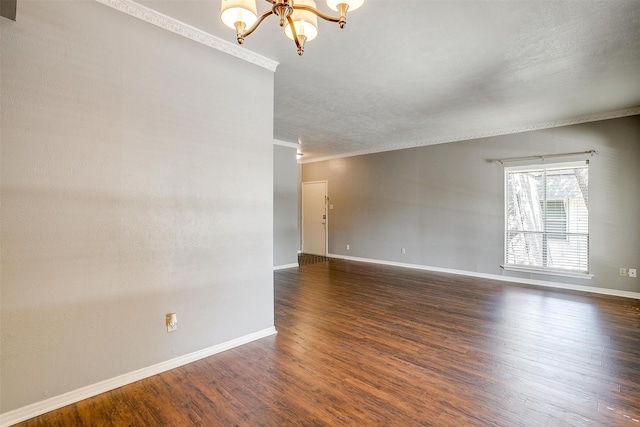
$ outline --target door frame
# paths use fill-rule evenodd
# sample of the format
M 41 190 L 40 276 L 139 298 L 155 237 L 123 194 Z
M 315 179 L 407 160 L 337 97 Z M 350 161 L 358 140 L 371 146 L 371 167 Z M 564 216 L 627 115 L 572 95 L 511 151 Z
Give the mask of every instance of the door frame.
M 324 211 L 325 219 L 325 247 L 324 256 L 328 256 L 328 233 L 329 225 L 328 202 L 329 198 L 328 193 L 328 180 L 318 180 L 316 181 L 307 181 L 301 183 L 301 227 L 302 253 L 305 253 L 305 246 L 304 223 L 304 210 L 305 184 L 319 184 L 324 183 L 325 189 Z

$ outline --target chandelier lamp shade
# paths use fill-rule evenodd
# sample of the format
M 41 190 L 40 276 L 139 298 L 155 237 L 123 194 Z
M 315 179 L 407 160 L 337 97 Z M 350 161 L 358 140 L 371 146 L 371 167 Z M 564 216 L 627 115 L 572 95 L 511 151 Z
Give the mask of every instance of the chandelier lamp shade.
M 265 18 L 271 15 L 276 15 L 279 19 L 279 25 L 284 28 L 285 35 L 296 43 L 298 55 L 303 55 L 305 42 L 313 40 L 318 35 L 318 18 L 331 22 L 337 22 L 342 29 L 346 23 L 346 17 L 347 11 L 355 10 L 363 4 L 365 0 L 326 0 L 327 6 L 338 13 L 338 16 L 332 16 L 317 10 L 315 0 L 265 0 L 272 5 L 270 9 L 259 15 L 257 14 L 256 0 L 221 0 L 221 19 L 225 25 L 235 30 L 238 43 L 242 44 L 245 38 L 255 31 Z

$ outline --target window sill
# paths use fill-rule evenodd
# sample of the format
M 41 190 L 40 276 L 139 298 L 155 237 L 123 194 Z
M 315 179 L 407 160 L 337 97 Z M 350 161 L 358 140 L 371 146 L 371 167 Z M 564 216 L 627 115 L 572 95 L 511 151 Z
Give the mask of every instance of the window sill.
M 507 271 L 512 271 L 529 273 L 534 274 L 547 275 L 573 278 L 584 279 L 590 280 L 594 276 L 591 274 L 557 270 L 553 270 L 533 268 L 517 266 L 507 265 L 501 265 L 501 268 Z

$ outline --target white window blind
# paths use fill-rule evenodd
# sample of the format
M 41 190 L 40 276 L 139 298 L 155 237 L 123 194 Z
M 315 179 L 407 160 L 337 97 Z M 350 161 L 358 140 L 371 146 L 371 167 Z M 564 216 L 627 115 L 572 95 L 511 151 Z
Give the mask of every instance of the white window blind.
M 517 267 L 535 270 L 582 273 L 589 274 L 588 194 L 588 162 L 505 168 L 505 267 Z

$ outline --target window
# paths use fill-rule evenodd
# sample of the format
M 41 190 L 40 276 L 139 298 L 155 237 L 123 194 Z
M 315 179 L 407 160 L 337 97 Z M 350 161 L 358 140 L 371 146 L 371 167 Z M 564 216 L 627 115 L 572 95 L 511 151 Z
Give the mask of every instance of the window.
M 588 162 L 581 162 L 505 168 L 505 261 L 504 268 L 532 270 L 539 272 L 589 274 L 588 195 Z

